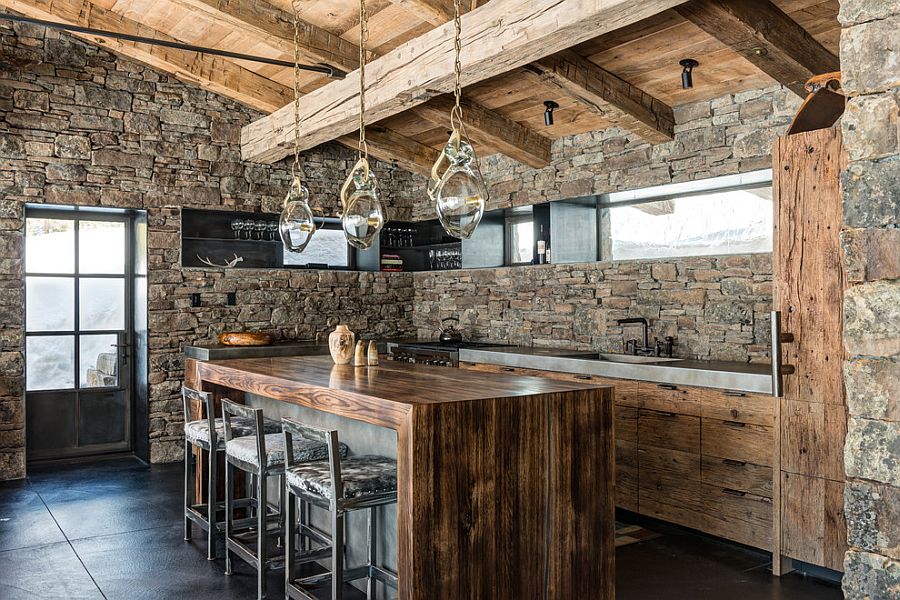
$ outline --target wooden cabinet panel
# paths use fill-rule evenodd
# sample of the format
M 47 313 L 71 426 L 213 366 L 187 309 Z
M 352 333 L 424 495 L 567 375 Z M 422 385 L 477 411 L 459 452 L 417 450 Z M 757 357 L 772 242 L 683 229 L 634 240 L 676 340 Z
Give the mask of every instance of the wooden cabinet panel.
M 614 405 L 615 421 L 615 439 L 637 443 L 638 439 L 638 409 L 630 406 L 624 406 L 618 403 Z
M 707 456 L 702 456 L 701 480 L 705 483 L 715 487 L 733 489 L 769 498 L 773 496 L 773 471 L 771 467 L 758 465 L 743 461 Z
M 665 384 L 641 383 L 639 389 L 641 408 L 686 415 L 701 416 L 699 388 L 694 388 Z
M 618 440 L 616 444 L 616 505 L 627 510 L 638 512 L 638 462 L 637 447 L 634 443 Z
M 781 442 L 781 470 L 788 472 L 836 480 L 844 480 L 843 455 L 843 444 L 847 429 L 846 408 L 838 405 L 790 400 L 783 397 L 781 404 L 782 437 Z
M 660 411 L 641 409 L 639 414 L 638 425 L 638 434 L 639 446 L 665 448 L 696 454 L 700 454 L 701 425 L 699 417 Z
M 730 488 L 716 487 L 703 484 L 702 494 L 711 518 L 708 525 L 702 528 L 710 533 L 745 544 L 762 548 L 771 548 L 773 532 L 773 514 L 772 499 Z
M 702 419 L 702 454 L 706 456 L 743 461 L 765 466 L 772 466 L 774 457 L 774 437 L 772 428 L 763 426 L 730 421 Z
M 847 526 L 843 511 L 843 501 L 844 483 L 825 479 L 789 473 L 782 473 L 782 507 L 783 517 L 781 522 L 782 552 L 786 556 L 839 571 L 843 571 L 843 557 L 847 547 L 846 536 Z
M 697 454 L 656 447 L 638 447 L 638 465 L 640 470 L 649 469 L 650 471 L 681 479 L 700 481 L 701 477 L 701 457 Z
M 741 392 L 706 389 L 699 392 L 701 407 L 701 416 L 713 419 L 734 421 L 767 426 L 775 426 L 776 397 Z
M 706 509 L 703 499 L 702 484 L 698 481 L 676 477 L 664 472 L 659 472 L 642 468 L 639 473 L 639 505 L 642 514 L 669 521 L 685 526 L 703 530 L 704 526 Z

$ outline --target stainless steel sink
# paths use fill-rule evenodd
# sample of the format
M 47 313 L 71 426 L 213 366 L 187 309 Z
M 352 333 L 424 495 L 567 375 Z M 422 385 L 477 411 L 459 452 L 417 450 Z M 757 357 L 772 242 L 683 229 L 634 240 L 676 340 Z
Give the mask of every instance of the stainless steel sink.
M 684 359 L 650 356 L 639 356 L 622 354 L 602 353 L 579 353 L 575 354 L 560 354 L 555 356 L 562 358 L 566 358 L 586 360 L 592 360 L 623 363 L 638 364 L 667 363 L 680 361 Z

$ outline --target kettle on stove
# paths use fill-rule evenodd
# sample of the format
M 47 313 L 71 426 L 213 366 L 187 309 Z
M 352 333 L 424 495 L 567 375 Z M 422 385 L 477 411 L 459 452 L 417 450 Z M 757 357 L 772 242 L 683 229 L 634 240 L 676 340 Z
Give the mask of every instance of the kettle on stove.
M 459 322 L 458 317 L 449 317 L 441 320 L 442 325 L 440 328 L 440 332 L 439 341 L 442 343 L 462 342 L 462 334 L 456 326 Z M 446 325 L 443 324 L 450 322 L 452 324 Z

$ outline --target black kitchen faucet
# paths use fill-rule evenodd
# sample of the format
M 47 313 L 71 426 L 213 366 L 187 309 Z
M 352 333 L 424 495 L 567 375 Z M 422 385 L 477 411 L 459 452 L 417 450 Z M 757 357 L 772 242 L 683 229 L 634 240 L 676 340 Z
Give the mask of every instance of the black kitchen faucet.
M 618 325 L 638 324 L 642 325 L 643 343 L 641 347 L 637 347 L 638 340 L 627 340 L 625 346 L 625 352 L 635 355 L 641 354 L 646 355 L 656 354 L 656 356 L 661 356 L 663 352 L 662 346 L 662 342 L 656 339 L 653 348 L 649 344 L 649 323 L 647 319 L 643 317 L 634 317 L 616 320 Z M 673 350 L 674 338 L 670 336 L 665 338 L 665 352 L 671 359 Z

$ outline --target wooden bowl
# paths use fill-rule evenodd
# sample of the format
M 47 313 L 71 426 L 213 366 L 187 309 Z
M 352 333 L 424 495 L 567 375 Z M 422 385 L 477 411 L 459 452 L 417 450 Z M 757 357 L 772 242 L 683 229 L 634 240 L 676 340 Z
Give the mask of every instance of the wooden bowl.
M 221 344 L 228 346 L 265 346 L 272 344 L 272 334 L 261 332 L 226 332 L 219 334 L 218 339 Z

